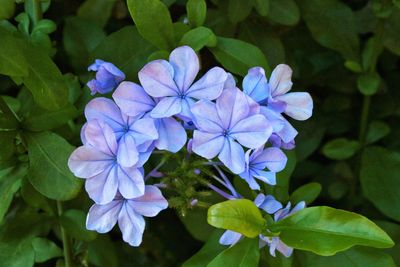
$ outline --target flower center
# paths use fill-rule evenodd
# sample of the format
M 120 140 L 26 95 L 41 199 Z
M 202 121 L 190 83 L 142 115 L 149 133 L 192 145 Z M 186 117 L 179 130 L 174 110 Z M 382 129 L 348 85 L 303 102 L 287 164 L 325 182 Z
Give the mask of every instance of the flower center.
M 224 137 L 228 137 L 230 134 L 229 130 L 224 130 L 222 134 Z

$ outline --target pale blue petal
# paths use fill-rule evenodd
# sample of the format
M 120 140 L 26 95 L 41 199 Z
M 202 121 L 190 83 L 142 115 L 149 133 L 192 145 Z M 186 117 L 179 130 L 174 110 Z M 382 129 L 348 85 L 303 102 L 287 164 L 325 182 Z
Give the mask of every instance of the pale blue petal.
M 286 114 L 294 119 L 299 120 L 301 121 L 306 120 L 311 117 L 313 108 L 313 101 L 309 93 L 303 92 L 295 92 L 293 93 L 289 93 L 281 96 L 277 96 L 275 99 L 279 101 L 285 102 L 286 104 L 285 114 Z
M 243 236 L 239 233 L 229 230 L 228 230 L 223 233 L 224 234 L 220 237 L 219 242 L 220 244 L 225 245 L 233 245 L 237 243 L 242 237 Z
M 139 154 L 137 150 L 135 141 L 132 135 L 128 134 L 124 134 L 126 135 L 123 135 L 119 142 L 117 157 L 117 161 L 121 166 L 128 167 L 134 166 L 137 162 L 139 158 Z
M 98 120 L 91 120 L 86 124 L 85 129 L 85 134 L 84 132 L 86 142 L 88 146 L 92 146 L 96 148 L 100 151 L 111 156 L 116 155 L 118 147 L 115 135 L 113 131 L 110 126 L 103 122 Z
M 88 121 L 98 119 L 96 120 L 102 121 L 109 125 L 114 131 L 121 129 L 125 123 L 118 107 L 112 100 L 102 97 L 98 97 L 100 98 L 95 98 L 88 103 L 85 108 L 85 116 Z
M 186 132 L 181 123 L 177 121 L 173 118 L 165 118 L 157 120 L 159 139 L 155 141 L 155 145 L 158 149 L 163 150 L 167 150 L 171 152 L 175 153 L 181 149 L 185 145 L 187 137 Z
M 193 121 L 198 129 L 202 131 L 213 133 L 219 133 L 223 132 L 222 122 L 217 115 L 216 105 L 212 102 L 208 100 L 199 100 L 191 109 L 193 116 Z
M 269 87 L 271 91 L 271 94 L 273 97 L 287 93 L 291 88 L 292 84 L 291 80 L 292 72 L 291 68 L 287 65 L 283 64 L 280 64 L 276 66 L 276 67 L 273 71 L 270 78 L 269 83 Z
M 244 119 L 238 122 L 230 131 L 230 135 L 234 138 L 241 144 L 246 147 L 254 149 L 264 145 L 268 140 L 272 132 L 272 128 L 269 123 L 263 115 L 258 114 Z
M 195 130 L 193 134 L 193 139 L 192 148 L 193 152 L 205 158 L 210 159 L 214 158 L 215 156 L 219 154 L 223 147 L 225 138 L 219 133 L 211 133 Z
M 265 148 L 262 152 L 258 154 L 252 159 L 251 163 L 253 167 L 262 170 L 267 167 L 270 171 L 274 172 L 278 172 L 283 170 L 286 165 L 287 159 L 286 155 L 285 155 L 281 149 L 273 147 L 269 148 Z
M 245 154 L 243 148 L 231 138 L 225 138 L 225 141 L 222 149 L 218 157 L 225 166 L 231 170 L 234 174 L 238 174 L 243 172 L 245 169 Z
M 138 168 L 134 167 L 127 168 L 119 166 L 118 171 L 118 187 L 119 191 L 123 197 L 127 199 L 134 198 L 138 197 L 144 194 L 145 185 L 144 184 L 144 178 L 141 172 Z
M 129 128 L 129 132 L 126 134 L 132 135 L 135 140 L 136 145 L 138 146 L 150 141 L 156 140 L 158 137 L 158 133 L 157 128 L 156 128 L 154 119 L 150 118 L 142 118 L 144 119 L 135 120 L 135 121 Z
M 174 80 L 180 92 L 185 93 L 190 86 L 193 82 L 196 77 L 199 70 L 199 60 L 194 50 L 188 46 L 182 46 L 177 48 L 172 51 L 169 57 L 169 62 L 174 69 Z
M 154 109 L 151 112 L 151 117 L 156 118 L 161 118 L 170 117 L 177 114 L 181 112 L 182 108 L 182 99 L 178 97 L 173 96 L 171 97 L 167 97 L 163 98 L 160 102 L 158 102 Z
M 168 202 L 163 196 L 160 190 L 155 186 L 148 185 L 145 187 L 145 191 L 144 195 L 128 201 L 128 205 L 137 213 L 147 217 L 153 217 L 157 215 L 161 211 L 168 207 Z
M 269 97 L 269 93 L 267 80 L 265 76 L 265 72 L 263 68 L 259 67 L 254 67 L 250 69 L 249 68 L 248 74 L 244 77 L 243 82 L 243 92 L 249 96 L 254 100 L 259 103 L 265 100 Z
M 217 114 L 222 122 L 224 129 L 229 129 L 235 125 L 236 123 L 245 118 L 249 115 L 250 109 L 249 104 L 247 100 L 246 95 L 238 89 L 236 88 L 234 89 L 227 89 L 223 90 L 222 94 L 216 101 Z
M 270 185 L 276 185 L 276 173 L 272 172 L 262 171 L 264 170 L 256 169 L 252 168 L 250 174 L 254 177 Z
M 127 203 L 126 200 L 122 208 L 118 218 L 118 224 L 123 236 L 123 240 L 128 243 L 132 246 L 138 246 L 142 243 L 142 238 L 145 227 L 145 221 L 143 217 L 135 212 Z
M 118 216 L 122 206 L 122 201 L 111 201 L 110 203 L 103 205 L 94 204 L 90 209 L 87 216 L 86 223 L 86 228 L 89 230 L 96 231 L 100 233 L 106 233 L 110 231 L 115 225 L 118 219 Z
M 186 92 L 187 96 L 192 97 L 196 99 L 202 99 L 213 100 L 220 96 L 224 87 L 224 84 L 227 78 L 227 73 L 223 69 L 218 67 L 214 67 L 207 72 L 204 76 L 193 84 Z
M 86 180 L 85 188 L 89 195 L 91 199 L 95 201 L 98 204 L 104 204 L 108 203 L 112 201 L 116 195 L 118 187 L 118 180 L 117 167 L 118 166 L 114 165 L 105 170 L 99 174 L 90 178 Z

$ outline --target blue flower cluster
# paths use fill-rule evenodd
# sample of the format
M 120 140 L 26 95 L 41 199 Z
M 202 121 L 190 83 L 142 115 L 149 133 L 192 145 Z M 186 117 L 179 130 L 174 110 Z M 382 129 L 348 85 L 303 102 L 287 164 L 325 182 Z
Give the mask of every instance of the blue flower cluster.
M 292 149 L 297 132 L 282 114 L 297 120 L 306 120 L 312 115 L 313 101 L 308 93 L 288 93 L 292 85 L 291 78 L 292 70 L 286 65 L 278 65 L 272 73 L 268 82 L 263 68 L 257 67 L 250 69 L 243 81 L 243 91 L 237 87 L 233 76 L 219 67 L 213 67 L 200 78 L 196 80 L 200 67 L 199 59 L 194 50 L 187 46 L 181 46 L 172 51 L 168 60 L 154 60 L 145 65 L 138 74 L 141 85 L 124 80 L 125 76 L 114 64 L 98 60 L 88 69 L 96 72 L 96 78 L 87 83 L 93 94 L 113 92 L 112 96 L 113 100 L 102 97 L 95 98 L 88 103 L 85 109 L 86 122 L 81 131 L 82 146 L 77 148 L 69 158 L 69 167 L 76 176 L 85 179 L 85 188 L 91 198 L 95 203 L 90 209 L 87 219 L 87 228 L 102 233 L 110 231 L 117 222 L 126 242 L 133 246 L 137 246 L 141 243 L 145 225 L 144 217 L 152 217 L 168 207 L 168 203 L 157 186 L 145 184 L 144 165 L 155 149 L 176 153 L 188 142 L 188 152 L 194 153 L 208 160 L 218 157 L 220 163 L 211 162 L 223 178 L 219 180 L 233 194 L 230 195 L 210 183 L 209 187 L 230 199 L 240 197 L 217 164 L 222 164 L 232 172 L 245 180 L 253 190 L 260 190 L 257 180 L 273 185 L 277 184 L 275 173 L 284 169 L 287 159 L 281 149 Z M 288 215 L 290 207 L 280 210 L 283 206 L 270 196 L 259 195 L 255 201 L 258 206 L 269 213 L 275 213 L 276 220 Z M 281 252 L 283 244 L 276 240 L 259 236 L 264 243 Z M 228 231 L 221 239 L 221 243 L 234 244 L 232 234 Z M 187 131 L 192 131 L 193 138 L 187 142 Z

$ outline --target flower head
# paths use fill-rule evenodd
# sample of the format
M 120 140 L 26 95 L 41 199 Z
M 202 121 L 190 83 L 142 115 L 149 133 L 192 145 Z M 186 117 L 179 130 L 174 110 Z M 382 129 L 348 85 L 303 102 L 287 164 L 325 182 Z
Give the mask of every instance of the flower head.
M 119 194 L 112 202 L 103 205 L 95 204 L 90 208 L 87 218 L 86 225 L 87 229 L 96 231 L 100 233 L 105 233 L 110 231 L 114 227 L 117 221 L 123 236 L 123 240 L 133 246 L 138 246 L 142 243 L 142 238 L 145 226 L 145 221 L 143 217 L 154 217 L 162 210 L 166 209 L 168 206 L 168 202 L 162 195 L 161 191 L 156 186 L 146 186 L 145 188 L 144 195 L 136 198 L 126 199 L 122 198 Z
M 94 63 L 88 67 L 88 71 L 96 71 L 96 78 L 89 81 L 87 84 L 91 91 L 92 96 L 97 93 L 104 94 L 110 92 L 117 87 L 117 85 L 125 79 L 125 74 L 120 70 L 113 64 L 96 58 L 95 63 Z

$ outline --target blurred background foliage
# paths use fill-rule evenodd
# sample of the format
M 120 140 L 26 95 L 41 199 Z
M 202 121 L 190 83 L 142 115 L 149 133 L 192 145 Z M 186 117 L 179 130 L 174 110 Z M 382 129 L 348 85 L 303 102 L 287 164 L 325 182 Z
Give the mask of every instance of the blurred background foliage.
M 80 145 L 79 131 L 83 123 L 83 107 L 92 98 L 84 84 L 92 77 L 85 68 L 97 58 L 112 62 L 126 73 L 128 80 L 137 81 L 137 72 L 149 60 L 166 57 L 174 47 L 185 44 L 198 51 L 203 70 L 219 64 L 235 75 L 240 84 L 249 67 L 262 66 L 268 72 L 280 63 L 290 64 L 294 71 L 294 90 L 311 92 L 315 104 L 313 117 L 304 123 L 293 123 L 299 132 L 295 152 L 288 152 L 290 167 L 278 176 L 278 186 L 273 190 L 279 200 L 297 202 L 304 199 L 311 205 L 327 205 L 360 213 L 375 221 L 386 230 L 396 243 L 400 241 L 400 1 L 396 0 L 187 0 L 83 0 L 0 0 L 0 133 L 0 267 L 64 266 L 63 253 L 70 253 L 77 266 L 179 266 L 201 248 L 203 242 L 213 237 L 211 227 L 206 224 L 206 208 L 182 208 L 190 197 L 192 186 L 187 178 L 175 186 L 179 194 L 170 200 L 180 209 L 164 211 L 156 218 L 149 220 L 142 247 L 133 248 L 123 243 L 117 230 L 105 235 L 87 231 L 84 226 L 86 213 L 91 203 L 82 188 L 82 183 L 69 172 L 66 161 L 74 146 Z M 330 257 L 320 257 L 310 253 L 298 252 L 290 259 L 268 257 L 262 252 L 262 266 L 326 266 L 395 266 L 400 263 L 398 245 L 390 250 L 376 250 L 357 247 Z M 213 203 L 213 196 L 208 196 L 207 202 Z M 236 186 L 244 188 L 237 179 Z M 221 247 L 208 248 L 216 251 Z M 188 262 L 185 266 L 196 266 Z

